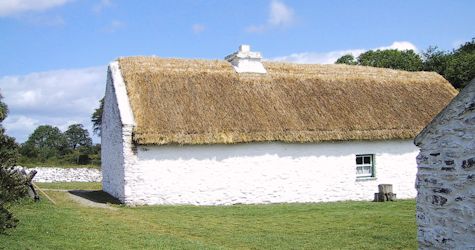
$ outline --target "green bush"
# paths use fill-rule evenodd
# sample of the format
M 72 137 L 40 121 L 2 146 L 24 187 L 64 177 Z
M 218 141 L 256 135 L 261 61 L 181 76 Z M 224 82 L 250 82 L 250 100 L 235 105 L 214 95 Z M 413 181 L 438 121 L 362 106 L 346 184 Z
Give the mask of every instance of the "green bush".
M 80 154 L 78 158 L 77 164 L 82 165 L 87 165 L 91 163 L 91 159 L 88 154 Z
M 18 222 L 18 219 L 14 218 L 12 213 L 10 212 L 5 208 L 1 205 L 0 206 L 0 234 L 4 233 L 6 229 L 8 229 L 16 227 Z
M 12 168 L 16 165 L 16 161 L 18 157 L 18 146 L 13 137 L 6 136 L 3 128 L 0 123 L 0 234 L 4 233 L 5 230 L 16 226 L 18 220 L 14 218 L 11 212 L 7 210 L 6 206 L 10 203 L 19 199 L 27 195 L 27 188 L 24 177 L 17 171 Z M 0 122 L 2 122 L 8 112 L 7 106 L 1 101 L 1 95 L 0 98 Z

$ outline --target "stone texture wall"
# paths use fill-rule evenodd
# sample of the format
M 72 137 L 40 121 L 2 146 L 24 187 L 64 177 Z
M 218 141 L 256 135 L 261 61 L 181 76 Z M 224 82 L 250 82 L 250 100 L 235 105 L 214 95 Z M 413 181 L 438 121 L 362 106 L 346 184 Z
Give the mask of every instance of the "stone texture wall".
M 465 89 L 446 109 L 421 135 L 416 138 L 416 142 L 420 148 L 420 152 L 417 157 L 418 169 L 416 187 L 418 191 L 417 198 L 417 210 L 418 240 L 420 249 L 475 249 L 475 133 L 475 85 L 472 84 Z
M 253 143 L 229 145 L 139 146 L 136 151 L 135 162 L 126 165 L 125 202 L 129 204 L 178 204 L 211 205 L 294 202 L 317 202 L 351 200 L 372 200 L 379 184 L 388 183 L 394 185 L 394 192 L 401 198 L 413 198 L 417 195 L 414 185 L 417 168 L 415 158 L 418 151 L 410 140 L 399 141 L 322 143 L 316 144 L 262 143 Z M 376 178 L 356 180 L 355 154 L 375 154 L 376 168 Z
M 27 173 L 33 170 L 37 170 L 37 173 L 33 180 L 35 182 L 100 182 L 102 179 L 101 171 L 97 169 L 81 168 L 46 168 L 40 167 L 42 168 L 23 168 Z M 21 166 L 17 168 L 22 168 Z

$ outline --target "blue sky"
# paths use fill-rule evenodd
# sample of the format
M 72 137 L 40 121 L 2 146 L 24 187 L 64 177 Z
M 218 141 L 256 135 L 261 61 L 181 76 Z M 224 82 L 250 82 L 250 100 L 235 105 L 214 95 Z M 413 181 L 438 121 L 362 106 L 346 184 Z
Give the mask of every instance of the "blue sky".
M 282 60 L 300 63 L 331 63 L 344 53 L 358 54 L 366 50 L 380 48 L 414 49 L 420 52 L 432 44 L 448 51 L 475 36 L 475 1 L 411 1 L 407 0 L 393 1 L 376 0 L 372 1 L 274 1 L 270 0 L 244 1 L 144 1 L 94 0 L 0 0 L 0 91 L 10 108 L 10 115 L 4 123 L 8 133 L 22 143 L 39 124 L 51 124 L 64 129 L 70 124 L 78 122 L 90 128 L 89 117 L 104 91 L 107 64 L 119 56 L 140 55 L 155 55 L 166 57 L 220 59 L 236 50 L 240 44 L 247 43 L 269 60 Z

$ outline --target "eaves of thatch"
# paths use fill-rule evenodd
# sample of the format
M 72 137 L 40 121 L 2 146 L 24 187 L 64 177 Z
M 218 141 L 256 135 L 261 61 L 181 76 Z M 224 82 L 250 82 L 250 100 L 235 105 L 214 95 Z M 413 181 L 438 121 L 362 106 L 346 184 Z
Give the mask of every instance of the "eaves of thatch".
M 264 62 L 267 74 L 237 74 L 227 61 L 215 60 L 166 59 L 155 57 L 128 57 L 118 59 L 136 124 L 134 130 L 133 139 L 136 144 L 216 144 L 275 141 L 304 143 L 308 142 L 365 140 L 413 139 L 437 113 L 458 93 L 442 76 L 432 72 L 410 72 L 361 66 L 300 64 Z

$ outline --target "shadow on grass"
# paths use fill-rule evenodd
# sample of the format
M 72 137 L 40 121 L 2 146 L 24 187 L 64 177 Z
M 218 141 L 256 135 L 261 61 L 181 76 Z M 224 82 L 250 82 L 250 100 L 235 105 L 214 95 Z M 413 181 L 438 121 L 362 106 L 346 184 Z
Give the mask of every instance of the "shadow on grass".
M 121 204 L 121 202 L 116 198 L 105 192 L 101 190 L 69 190 L 71 191 L 67 191 L 72 195 L 74 195 L 82 198 L 94 203 L 105 204 L 109 203 L 110 204 Z

